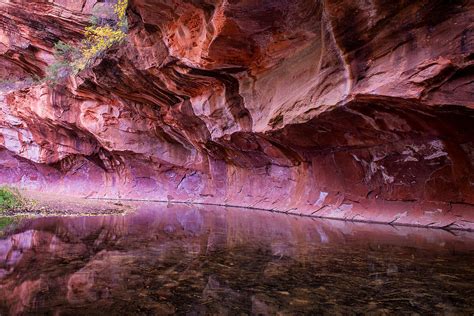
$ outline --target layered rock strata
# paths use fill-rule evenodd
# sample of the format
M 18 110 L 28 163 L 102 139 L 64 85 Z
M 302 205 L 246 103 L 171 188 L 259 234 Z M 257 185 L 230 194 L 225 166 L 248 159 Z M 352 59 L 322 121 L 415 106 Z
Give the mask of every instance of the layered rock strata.
M 59 40 L 74 44 L 80 41 L 94 8 L 105 4 L 94 0 L 72 1 L 27 1 L 0 0 L 0 74 L 2 78 L 0 101 L 0 181 L 33 189 L 93 197 L 132 198 L 202 202 L 256 207 L 310 215 L 368 221 L 472 229 L 474 225 L 474 4 L 470 1 L 353 1 L 345 0 L 249 1 L 131 0 L 127 13 L 130 29 L 126 43 L 109 50 L 88 69 L 53 88 L 33 81 L 44 76 L 47 66 L 53 62 L 53 46 Z

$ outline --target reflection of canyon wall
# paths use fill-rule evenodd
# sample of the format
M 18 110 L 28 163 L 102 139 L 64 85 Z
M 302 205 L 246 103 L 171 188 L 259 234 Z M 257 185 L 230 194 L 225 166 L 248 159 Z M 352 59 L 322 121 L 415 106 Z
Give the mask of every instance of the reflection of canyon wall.
M 0 314 L 56 312 L 71 314 L 85 304 L 92 310 L 120 313 L 121 307 L 129 311 L 135 303 L 156 310 L 174 312 L 181 295 L 199 295 L 204 298 L 222 295 L 223 302 L 238 292 L 231 282 L 245 282 L 245 273 L 257 273 L 258 278 L 248 278 L 248 283 L 256 279 L 270 281 L 285 276 L 296 267 L 303 267 L 317 274 L 328 265 L 334 266 L 327 260 L 347 258 L 348 271 L 354 271 L 353 262 L 367 258 L 367 249 L 374 249 L 398 260 L 414 260 L 410 251 L 417 248 L 416 257 L 430 265 L 430 256 L 442 253 L 449 254 L 471 250 L 474 244 L 473 234 L 466 233 L 459 236 L 440 230 L 427 231 L 423 229 L 395 228 L 384 225 L 371 225 L 321 221 L 255 211 L 231 209 L 184 207 L 158 207 L 146 209 L 139 213 L 126 216 L 71 218 L 49 218 L 29 220 L 20 223 L 0 239 Z M 156 300 L 169 301 L 160 305 L 156 305 Z M 253 259 L 255 266 L 248 266 Z
M 474 91 L 474 34 L 473 29 L 474 5 L 472 1 L 351 1 L 347 0 L 247 1 L 187 1 L 131 0 L 128 12 L 130 31 L 127 43 L 112 50 L 91 68 L 53 90 L 43 85 L 24 88 L 26 77 L 43 76 L 47 64 L 52 62 L 52 47 L 57 40 L 73 43 L 80 39 L 96 1 L 19 1 L 2 1 L 0 6 L 0 76 L 20 79 L 0 94 L 1 181 L 38 189 L 83 195 L 203 201 L 269 208 L 332 217 L 443 226 L 474 227 Z

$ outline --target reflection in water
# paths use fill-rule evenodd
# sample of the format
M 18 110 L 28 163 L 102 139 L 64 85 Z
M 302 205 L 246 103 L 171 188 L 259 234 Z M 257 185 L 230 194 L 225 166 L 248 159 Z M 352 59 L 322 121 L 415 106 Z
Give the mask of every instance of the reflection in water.
M 183 314 L 195 315 L 222 314 L 292 315 L 297 314 L 416 313 L 474 314 L 474 234 L 465 232 L 452 233 L 444 231 L 324 221 L 255 211 L 191 206 L 141 205 L 139 212 L 125 216 L 27 219 L 6 228 L 0 238 L 0 314 L 56 314 L 66 315 L 143 314 L 148 315 Z

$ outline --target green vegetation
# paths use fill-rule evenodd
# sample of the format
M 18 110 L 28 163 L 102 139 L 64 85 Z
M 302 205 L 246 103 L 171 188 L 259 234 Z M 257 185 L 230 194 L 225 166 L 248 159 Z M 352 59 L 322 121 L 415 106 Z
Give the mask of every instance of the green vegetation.
M 80 50 L 72 46 L 61 41 L 60 41 L 55 44 L 54 54 L 55 62 L 49 66 L 47 70 L 47 74 L 44 80 L 48 83 L 54 85 L 61 80 L 66 78 L 73 73 L 77 73 L 74 67 L 74 61 L 80 58 Z
M 21 207 L 24 203 L 22 198 L 18 190 L 4 186 L 0 188 L 0 212 L 8 210 L 15 209 Z
M 50 84 L 55 85 L 61 80 L 66 78 L 70 75 L 74 75 L 90 66 L 96 59 L 102 57 L 106 51 L 115 45 L 120 43 L 126 38 L 128 30 L 128 22 L 126 16 L 126 11 L 128 4 L 128 0 L 118 0 L 109 12 L 105 9 L 95 11 L 91 21 L 91 25 L 85 28 L 85 37 L 78 45 L 74 46 L 68 44 L 61 41 L 55 44 L 54 54 L 55 58 L 55 62 L 48 67 L 45 81 Z
M 7 232 L 12 230 L 16 228 L 21 223 L 24 218 L 25 217 L 14 216 L 16 217 L 12 217 L 8 216 L 10 217 L 0 217 L 0 238 L 6 234 Z
M 15 223 L 16 219 L 12 217 L 0 217 L 0 232 L 6 228 L 14 223 Z M 1 232 L 0 235 L 1 237 Z

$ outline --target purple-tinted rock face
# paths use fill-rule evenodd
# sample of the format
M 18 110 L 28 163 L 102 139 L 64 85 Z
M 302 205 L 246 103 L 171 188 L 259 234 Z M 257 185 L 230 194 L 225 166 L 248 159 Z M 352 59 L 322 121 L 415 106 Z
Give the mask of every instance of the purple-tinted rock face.
M 126 43 L 113 48 L 90 68 L 53 89 L 43 85 L 32 85 L 28 78 L 43 76 L 47 65 L 53 63 L 52 50 L 57 40 L 73 43 L 80 40 L 97 1 L 36 1 L 0 1 L 0 89 L 0 181 L 35 189 L 78 195 L 183 200 L 252 206 L 321 216 L 397 223 L 474 228 L 474 34 L 472 24 L 474 5 L 473 1 L 358 1 L 348 0 L 236 1 L 130 0 L 127 12 L 130 28 Z

